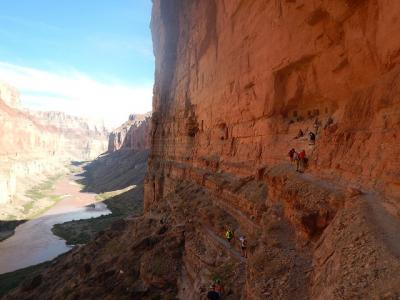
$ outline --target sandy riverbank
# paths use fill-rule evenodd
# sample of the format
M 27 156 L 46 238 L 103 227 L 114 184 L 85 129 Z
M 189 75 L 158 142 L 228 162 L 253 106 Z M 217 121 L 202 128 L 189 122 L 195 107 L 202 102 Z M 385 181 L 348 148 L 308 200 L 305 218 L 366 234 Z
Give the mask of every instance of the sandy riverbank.
M 111 213 L 104 203 L 97 203 L 92 207 L 88 208 L 87 205 L 97 202 L 95 198 L 96 194 L 88 193 L 81 193 L 80 186 L 74 181 L 79 177 L 72 175 L 59 180 L 55 187 L 54 194 L 60 195 L 64 195 L 63 199 L 50 209 L 38 218 L 29 221 L 17 227 L 13 236 L 6 240 L 0 243 L 0 274 L 12 271 L 52 259 L 70 249 L 63 240 L 53 234 L 51 228 L 56 224 L 79 219 L 86 219 Z

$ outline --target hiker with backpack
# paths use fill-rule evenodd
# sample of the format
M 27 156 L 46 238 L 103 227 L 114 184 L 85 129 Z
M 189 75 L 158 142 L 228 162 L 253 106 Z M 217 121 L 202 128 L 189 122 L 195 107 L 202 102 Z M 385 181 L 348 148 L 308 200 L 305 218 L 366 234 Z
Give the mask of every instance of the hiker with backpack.
M 225 236 L 229 244 L 230 244 L 230 243 L 234 236 L 234 232 L 230 229 L 228 229 L 225 234 Z
M 222 299 L 224 292 L 224 288 L 221 282 L 221 279 L 217 278 L 213 279 L 213 281 L 210 287 L 210 291 L 207 294 L 207 299 L 213 300 L 217 300 Z
M 307 161 L 305 150 L 304 149 L 298 154 L 299 162 L 299 167 L 296 171 L 300 172 L 304 172 Z
M 221 279 L 218 278 L 214 280 L 214 289 L 218 294 L 221 299 L 222 299 L 224 292 L 224 288 L 221 282 Z

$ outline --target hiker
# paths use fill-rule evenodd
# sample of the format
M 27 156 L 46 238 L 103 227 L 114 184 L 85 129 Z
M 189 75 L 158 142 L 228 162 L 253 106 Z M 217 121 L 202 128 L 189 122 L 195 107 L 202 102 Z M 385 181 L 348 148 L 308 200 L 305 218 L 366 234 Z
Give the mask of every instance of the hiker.
M 247 258 L 247 241 L 245 236 L 241 236 L 239 239 L 241 243 L 241 245 L 242 257 Z
M 299 154 L 295 151 L 293 155 L 293 160 L 296 164 L 296 169 L 297 173 L 299 171 L 299 167 L 300 163 Z
M 292 148 L 288 153 L 289 158 L 290 156 L 290 162 L 293 162 L 294 160 L 294 156 L 295 152 L 296 152 L 294 148 Z
M 230 229 L 228 229 L 225 234 L 226 238 L 229 243 L 230 245 L 230 243 L 233 238 L 234 234 L 232 230 Z
M 316 136 L 311 130 L 309 133 L 309 145 L 315 145 L 315 142 Z
M 299 160 L 300 169 L 299 167 L 297 171 L 300 172 L 304 172 L 305 167 L 306 163 L 306 154 L 304 149 L 298 154 Z
M 297 136 L 294 137 L 294 139 L 296 139 L 300 138 L 304 136 L 304 131 L 303 133 L 302 129 L 299 129 L 299 131 L 297 135 Z
M 224 288 L 222 284 L 220 279 L 219 278 L 214 281 L 214 291 L 218 293 L 219 297 L 222 299 L 224 292 Z

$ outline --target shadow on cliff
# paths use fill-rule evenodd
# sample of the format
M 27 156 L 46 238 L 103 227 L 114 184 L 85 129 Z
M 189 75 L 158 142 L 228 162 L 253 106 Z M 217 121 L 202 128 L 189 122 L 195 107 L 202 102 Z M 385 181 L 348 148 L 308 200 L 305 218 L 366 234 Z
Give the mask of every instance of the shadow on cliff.
M 83 178 L 78 180 L 79 183 L 83 185 L 82 192 L 103 193 L 121 190 L 133 185 L 138 186 L 143 185 L 145 173 L 147 168 L 148 150 L 136 151 L 129 149 L 122 149 L 117 151 L 101 155 L 97 159 L 83 167 L 84 172 L 80 174 Z M 76 164 L 80 163 L 81 165 L 85 162 L 73 162 Z
M 147 167 L 148 151 L 134 151 L 130 149 L 123 149 L 113 152 L 104 154 L 100 156 L 94 161 L 87 164 L 84 162 L 73 162 L 75 166 L 79 166 L 83 167 L 83 172 L 78 175 L 82 178 L 77 180 L 82 186 L 81 192 L 94 193 L 98 194 L 95 199 L 104 203 L 111 212 L 110 214 L 91 219 L 84 219 L 71 221 L 60 224 L 56 224 L 53 228 L 53 233 L 66 240 L 68 244 L 72 245 L 77 244 L 85 244 L 95 237 L 98 232 L 106 230 L 122 219 L 132 216 L 142 215 L 143 209 L 144 188 L 143 184 Z

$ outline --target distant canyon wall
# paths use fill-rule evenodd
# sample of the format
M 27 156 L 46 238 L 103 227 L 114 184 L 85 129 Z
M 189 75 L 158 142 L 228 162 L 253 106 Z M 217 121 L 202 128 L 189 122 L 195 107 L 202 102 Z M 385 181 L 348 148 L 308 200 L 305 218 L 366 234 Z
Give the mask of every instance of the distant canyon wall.
M 111 152 L 122 149 L 130 149 L 138 151 L 150 149 L 150 140 L 149 136 L 150 132 L 151 116 L 151 112 L 146 114 L 134 114 L 130 115 L 128 121 L 110 133 L 108 147 L 108 151 Z
M 30 114 L 36 117 L 42 125 L 48 128 L 55 127 L 57 130 L 68 142 L 65 146 L 65 151 L 70 154 L 78 158 L 88 160 L 96 158 L 99 155 L 107 150 L 107 138 L 109 134 L 103 122 L 97 121 L 97 122 L 89 119 L 68 115 L 62 112 L 58 112 L 54 111 L 46 112 L 31 111 Z
M 0 163 L 0 184 L 1 190 L 0 203 L 8 203 L 17 195 L 17 191 L 21 191 L 27 186 L 30 177 L 34 182 L 35 176 L 45 173 L 53 173 L 63 168 L 70 160 L 86 160 L 94 158 L 106 150 L 108 133 L 102 124 L 92 124 L 85 120 L 57 112 L 32 112 L 20 107 L 19 91 L 4 83 L 0 83 Z
M 1 99 L 9 106 L 17 108 L 20 106 L 20 95 L 19 91 L 15 88 L 2 81 L 0 81 L 0 99 Z

